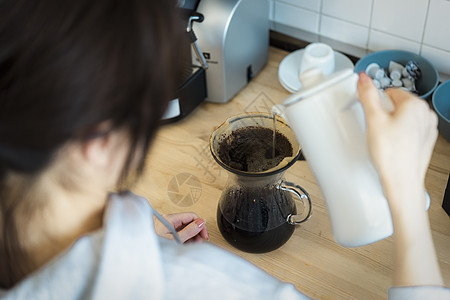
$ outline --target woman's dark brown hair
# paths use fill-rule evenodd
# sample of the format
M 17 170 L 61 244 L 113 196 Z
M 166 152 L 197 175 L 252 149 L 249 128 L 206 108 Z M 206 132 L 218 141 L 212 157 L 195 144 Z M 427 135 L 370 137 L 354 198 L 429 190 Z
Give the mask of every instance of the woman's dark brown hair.
M 182 38 L 181 33 L 182 27 L 177 21 L 174 2 L 166 0 L 77 0 L 73 1 L 53 0 L 0 0 L 0 231 L 0 269 L 7 270 L 8 278 L 0 278 L 1 287 L 10 287 L 21 275 L 20 264 L 10 265 L 17 250 L 14 222 L 14 208 L 17 204 L 9 198 L 5 179 L 9 173 L 32 175 L 44 169 L 52 160 L 59 148 L 71 139 L 85 140 L 104 133 L 95 131 L 102 122 L 109 121 L 113 128 L 128 128 L 131 136 L 131 149 L 123 173 L 126 174 L 135 154 L 147 150 L 173 90 L 181 55 L 177 52 Z M 142 170 L 143 156 L 140 165 Z

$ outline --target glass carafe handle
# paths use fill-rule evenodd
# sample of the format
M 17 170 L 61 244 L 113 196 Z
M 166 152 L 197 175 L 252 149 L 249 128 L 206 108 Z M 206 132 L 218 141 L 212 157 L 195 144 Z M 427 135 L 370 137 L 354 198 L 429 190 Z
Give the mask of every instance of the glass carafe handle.
M 287 222 L 292 225 L 296 225 L 300 224 L 304 222 L 310 218 L 312 213 L 312 205 L 310 197 L 306 190 L 300 186 L 294 183 L 284 180 L 280 180 L 277 186 L 279 189 L 293 193 L 296 197 L 300 199 L 302 203 L 304 208 L 304 212 L 307 211 L 306 217 L 301 217 L 305 214 L 300 215 L 296 215 L 289 214 L 287 217 Z

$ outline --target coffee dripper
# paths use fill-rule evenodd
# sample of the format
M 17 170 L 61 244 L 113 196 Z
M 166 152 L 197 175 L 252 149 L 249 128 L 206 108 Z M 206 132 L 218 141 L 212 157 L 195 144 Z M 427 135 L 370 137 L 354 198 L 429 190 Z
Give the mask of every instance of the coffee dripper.
M 222 235 L 230 244 L 243 251 L 255 253 L 261 253 L 275 250 L 284 244 L 292 235 L 297 225 L 302 223 L 310 218 L 312 211 L 311 199 L 305 189 L 298 185 L 283 179 L 284 172 L 297 161 L 302 152 L 293 132 L 285 121 L 281 118 L 268 113 L 247 113 L 231 117 L 222 124 L 217 130 L 212 133 L 210 140 L 210 149 L 213 157 L 219 165 L 228 171 L 228 179 L 219 201 L 217 209 L 217 218 L 218 226 Z M 275 124 L 276 132 L 286 138 L 292 146 L 292 155 L 283 158 L 279 163 L 268 169 L 253 171 L 239 169 L 224 160 L 221 151 L 221 145 L 235 130 L 262 128 L 273 130 Z M 270 155 L 273 144 L 268 142 L 266 153 L 270 161 Z M 255 152 L 261 149 L 249 150 Z M 262 164 L 263 160 L 255 163 Z

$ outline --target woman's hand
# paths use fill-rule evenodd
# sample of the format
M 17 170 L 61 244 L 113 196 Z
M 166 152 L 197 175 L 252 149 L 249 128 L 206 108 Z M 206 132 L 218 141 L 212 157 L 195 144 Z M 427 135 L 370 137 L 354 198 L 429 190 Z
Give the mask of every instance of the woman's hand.
M 206 226 L 206 220 L 198 217 L 198 215 L 192 212 L 188 212 L 186 213 L 180 213 L 164 215 L 162 216 L 174 227 L 177 232 L 182 243 L 189 242 L 200 242 L 204 240 L 209 240 L 209 237 Z M 169 229 L 164 226 L 160 221 L 156 219 L 154 224 L 156 233 L 160 236 L 170 239 L 175 239 Z
M 361 72 L 358 84 L 358 95 L 366 114 L 368 146 L 373 161 L 377 169 L 386 192 L 391 193 L 402 193 L 406 190 L 416 189 L 424 194 L 424 180 L 438 133 L 437 128 L 437 117 L 426 102 L 412 94 L 400 89 L 389 89 L 385 92 L 391 99 L 395 108 L 391 113 L 386 111 L 382 108 L 379 90 L 374 87 L 370 78 L 365 74 Z M 403 209 L 407 206 L 416 205 L 403 197 L 396 197 L 394 202 L 390 203 L 393 209 Z M 425 203 L 417 203 L 422 212 Z
M 393 112 L 387 112 L 382 108 L 380 94 L 366 74 L 361 73 L 358 83 L 358 96 L 364 108 L 367 125 L 367 140 L 370 154 L 382 182 L 385 194 L 388 199 L 394 227 L 394 264 L 393 285 L 399 286 L 443 285 L 443 282 L 433 242 L 427 213 L 425 209 L 425 194 L 424 179 L 438 133 L 437 128 L 437 117 L 426 102 L 409 93 L 399 89 L 390 89 L 385 92 L 392 100 L 394 107 Z

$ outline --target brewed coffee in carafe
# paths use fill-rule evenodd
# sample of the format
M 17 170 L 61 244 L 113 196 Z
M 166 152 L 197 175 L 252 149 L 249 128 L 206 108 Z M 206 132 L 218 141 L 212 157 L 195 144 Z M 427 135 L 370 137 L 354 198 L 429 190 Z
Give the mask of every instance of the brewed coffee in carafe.
M 230 244 L 243 251 L 257 253 L 272 251 L 283 245 L 292 235 L 296 225 L 301 223 L 308 219 L 311 214 L 311 203 L 308 195 L 304 189 L 297 185 L 286 181 L 282 177 L 284 173 L 298 158 L 300 154 L 300 148 L 288 125 L 280 118 L 276 118 L 276 131 L 273 130 L 274 118 L 271 114 L 259 113 L 251 113 L 230 118 L 212 134 L 210 144 L 213 156 L 217 162 L 229 172 L 227 184 L 221 195 L 217 210 L 217 218 L 218 226 L 223 236 Z M 295 197 L 299 199 L 299 215 L 294 201 Z M 274 147 L 273 141 L 274 134 L 276 142 Z

